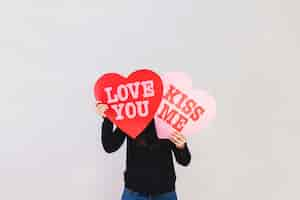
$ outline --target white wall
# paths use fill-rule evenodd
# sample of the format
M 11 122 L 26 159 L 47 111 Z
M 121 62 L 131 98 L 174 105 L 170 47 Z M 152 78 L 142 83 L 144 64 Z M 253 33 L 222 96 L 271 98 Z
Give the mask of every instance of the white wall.
M 192 164 L 187 168 L 178 167 L 178 192 L 180 199 L 198 199 L 215 200 L 220 199 L 243 200 L 262 199 L 268 200 L 299 199 L 298 187 L 300 178 L 299 145 L 299 89 L 300 45 L 299 0 L 262 0 L 246 1 L 230 0 L 204 1 L 192 0 L 178 1 L 174 0 L 156 1 L 112 1 L 64 0 L 33 1 L 4 0 L 0 2 L 0 89 L 1 93 L 0 108 L 0 199 L 31 199 L 114 200 L 119 199 L 122 185 L 125 156 L 125 149 L 108 156 L 97 143 L 96 136 L 100 123 L 94 112 L 92 88 L 96 79 L 104 72 L 114 71 L 126 74 L 140 67 L 148 67 L 162 73 L 168 71 L 185 71 L 191 75 L 196 87 L 206 88 L 217 99 L 217 118 L 208 129 L 189 139 L 192 155 Z

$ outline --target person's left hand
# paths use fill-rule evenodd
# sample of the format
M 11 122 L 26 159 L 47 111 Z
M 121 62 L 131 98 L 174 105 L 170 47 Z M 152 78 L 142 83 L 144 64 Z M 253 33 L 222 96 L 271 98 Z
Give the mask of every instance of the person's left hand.
M 186 141 L 187 143 L 186 137 L 182 134 L 176 131 L 175 131 L 171 133 L 171 137 L 169 139 L 175 144 L 177 148 L 182 149 L 184 149 L 185 145 Z

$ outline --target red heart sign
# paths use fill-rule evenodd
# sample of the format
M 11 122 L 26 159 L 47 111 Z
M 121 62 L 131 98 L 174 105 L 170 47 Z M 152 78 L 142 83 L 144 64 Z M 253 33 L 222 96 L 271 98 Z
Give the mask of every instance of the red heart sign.
M 100 101 L 108 105 L 109 109 L 105 113 L 108 118 L 123 131 L 131 137 L 135 138 L 143 131 L 153 118 L 161 102 L 163 91 L 163 86 L 162 81 L 159 75 L 152 71 L 144 69 L 145 70 L 139 70 L 132 73 L 126 78 L 125 78 L 118 74 L 114 73 L 108 73 L 99 78 L 96 83 L 94 89 L 94 93 L 96 100 Z

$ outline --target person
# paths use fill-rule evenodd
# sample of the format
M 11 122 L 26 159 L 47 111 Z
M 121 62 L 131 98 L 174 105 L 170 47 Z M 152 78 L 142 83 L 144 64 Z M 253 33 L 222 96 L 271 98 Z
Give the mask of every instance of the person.
M 105 112 L 108 108 L 108 105 L 96 101 L 96 113 L 104 118 L 102 125 L 101 138 L 103 148 L 108 153 L 112 153 L 118 150 L 122 145 L 126 138 L 127 142 L 126 163 L 126 168 L 124 172 L 124 188 L 121 196 L 121 200 L 177 200 L 177 196 L 175 184 L 176 180 L 176 176 L 172 152 L 173 152 L 176 162 L 183 166 L 189 166 L 191 159 L 191 154 L 187 142 L 186 137 L 180 133 L 175 131 L 171 135 L 169 139 L 160 139 L 157 137 L 155 125 L 155 120 L 153 119 L 137 138 L 133 139 L 125 134 L 122 130 L 117 127 L 114 130 L 114 124 L 106 117 Z

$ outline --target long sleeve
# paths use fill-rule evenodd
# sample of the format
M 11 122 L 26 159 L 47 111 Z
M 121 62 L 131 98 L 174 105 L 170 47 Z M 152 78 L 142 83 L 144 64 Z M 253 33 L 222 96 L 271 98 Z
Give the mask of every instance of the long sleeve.
M 185 145 L 183 149 L 180 149 L 176 147 L 176 145 L 172 143 L 172 147 L 175 157 L 176 161 L 183 166 L 188 166 L 191 160 L 191 154 L 188 147 L 187 143 L 185 143 Z
M 116 151 L 120 148 L 124 141 L 126 136 L 125 135 L 119 128 L 115 128 L 117 129 L 113 130 L 113 124 L 109 119 L 105 118 L 102 124 L 102 133 L 101 137 L 102 143 L 104 149 L 107 153 L 111 153 Z

